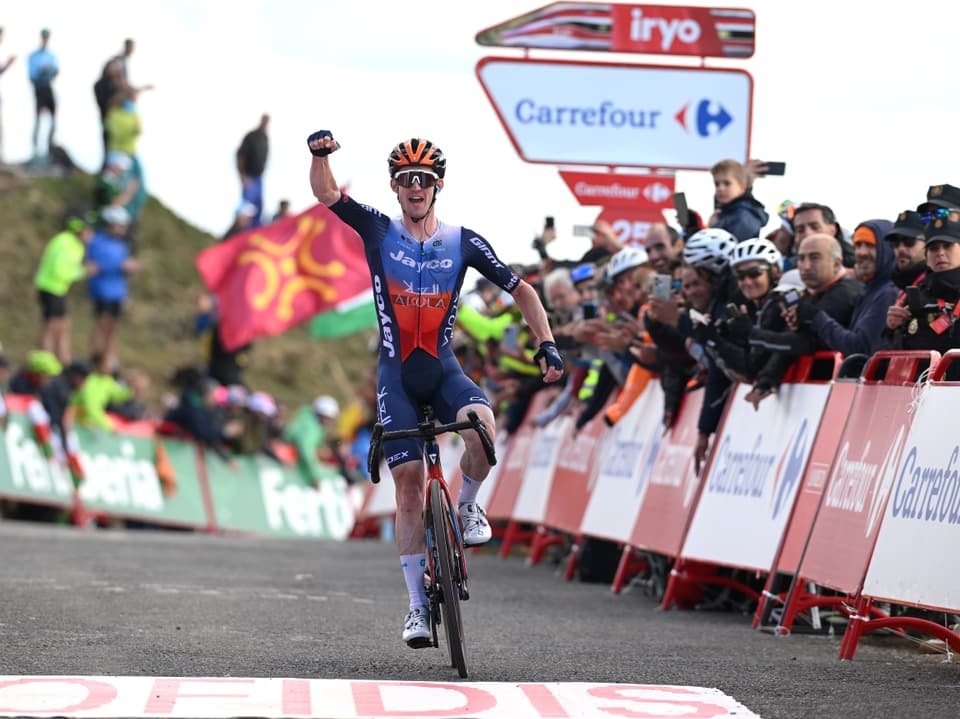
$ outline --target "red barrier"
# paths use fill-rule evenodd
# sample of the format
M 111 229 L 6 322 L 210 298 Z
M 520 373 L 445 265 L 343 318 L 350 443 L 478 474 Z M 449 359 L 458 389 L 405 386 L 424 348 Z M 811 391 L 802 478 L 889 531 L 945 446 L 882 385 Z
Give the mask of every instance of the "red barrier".
M 909 410 L 916 380 L 940 358 L 936 352 L 879 352 L 871 357 L 864 369 L 837 451 L 806 545 L 786 598 L 777 633 L 788 634 L 798 613 L 819 606 L 830 606 L 846 611 L 853 596 L 860 591 L 893 478 L 910 422 Z M 804 587 L 808 581 L 848 596 L 822 596 L 808 592 Z

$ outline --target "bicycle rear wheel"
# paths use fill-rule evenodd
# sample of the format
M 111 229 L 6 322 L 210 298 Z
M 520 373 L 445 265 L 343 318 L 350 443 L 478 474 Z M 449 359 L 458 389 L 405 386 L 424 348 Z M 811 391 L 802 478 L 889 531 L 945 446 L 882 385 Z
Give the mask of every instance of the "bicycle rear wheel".
M 454 549 L 456 539 L 451 522 L 456 520 L 451 516 L 450 506 L 439 482 L 430 482 L 431 517 L 434 542 L 437 550 L 437 565 L 435 569 L 441 594 L 441 621 L 449 652 L 451 665 L 457 669 L 461 678 L 467 678 L 467 673 L 459 592 L 459 568 Z

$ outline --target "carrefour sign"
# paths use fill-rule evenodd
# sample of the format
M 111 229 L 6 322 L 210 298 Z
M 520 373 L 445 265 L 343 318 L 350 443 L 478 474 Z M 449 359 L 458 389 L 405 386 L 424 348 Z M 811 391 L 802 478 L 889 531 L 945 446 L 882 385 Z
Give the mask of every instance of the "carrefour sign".
M 523 59 L 485 58 L 478 63 L 476 73 L 498 116 L 520 156 L 528 162 L 691 169 L 709 169 L 719 158 L 748 159 L 752 100 L 752 78 L 746 71 L 731 69 L 691 68 Z

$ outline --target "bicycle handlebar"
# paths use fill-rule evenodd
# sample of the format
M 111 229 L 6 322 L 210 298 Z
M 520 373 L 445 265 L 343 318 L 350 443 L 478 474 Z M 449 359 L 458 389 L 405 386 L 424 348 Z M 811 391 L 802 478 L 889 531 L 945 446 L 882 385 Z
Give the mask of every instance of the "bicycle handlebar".
M 377 484 L 380 480 L 379 472 L 380 456 L 383 442 L 393 440 L 417 437 L 427 440 L 433 440 L 438 436 L 447 432 L 459 432 L 469 429 L 475 430 L 480 438 L 488 463 L 492 466 L 497 463 L 495 448 L 484 423 L 474 411 L 469 411 L 467 421 L 436 425 L 429 421 L 422 422 L 414 429 L 385 431 L 383 425 L 378 422 L 374 425 L 368 453 L 368 470 L 372 483 Z

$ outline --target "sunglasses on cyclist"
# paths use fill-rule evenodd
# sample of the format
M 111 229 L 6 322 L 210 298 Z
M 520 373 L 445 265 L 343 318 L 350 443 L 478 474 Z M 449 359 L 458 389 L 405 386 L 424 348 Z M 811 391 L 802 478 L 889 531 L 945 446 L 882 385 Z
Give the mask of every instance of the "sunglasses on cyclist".
M 907 248 L 913 248 L 920 238 L 915 237 L 899 236 L 895 236 L 888 239 L 895 249 L 898 245 L 902 245 Z
M 925 224 L 937 219 L 947 219 L 951 211 L 949 208 L 936 208 L 938 209 L 928 211 L 921 213 L 921 221 Z
M 754 267 L 743 270 L 736 270 L 736 276 L 738 280 L 743 280 L 748 278 L 752 279 L 756 279 L 768 271 L 766 267 Z
M 435 173 L 429 171 L 419 170 L 405 170 L 397 173 L 394 178 L 400 186 L 407 188 L 411 188 L 415 182 L 422 188 L 426 188 L 433 187 L 439 178 Z

